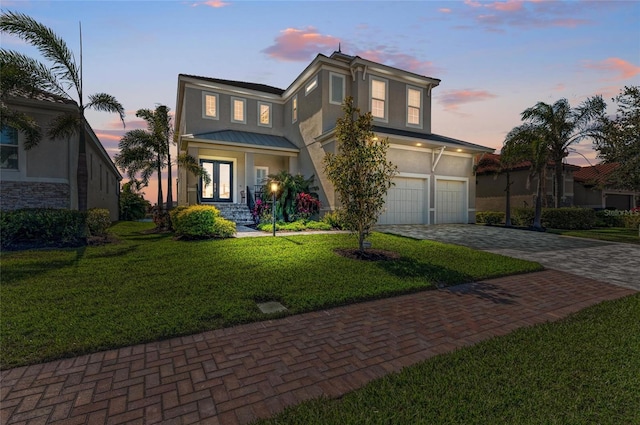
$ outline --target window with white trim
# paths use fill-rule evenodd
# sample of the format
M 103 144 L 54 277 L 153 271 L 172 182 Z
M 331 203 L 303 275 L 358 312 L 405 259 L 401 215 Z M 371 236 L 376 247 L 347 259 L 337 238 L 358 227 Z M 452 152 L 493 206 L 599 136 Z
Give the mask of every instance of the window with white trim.
M 370 77 L 370 100 L 371 112 L 374 118 L 378 120 L 387 121 L 387 107 L 388 87 L 387 80 L 374 77 Z
M 298 119 L 298 99 L 297 95 L 295 95 L 292 100 L 292 123 L 295 123 Z
M 269 168 L 265 166 L 256 166 L 254 167 L 255 171 L 255 184 L 259 186 L 260 185 L 264 185 L 266 184 L 268 180 Z
M 272 110 L 270 103 L 262 102 L 258 101 L 258 126 L 272 127 L 271 109 Z
M 418 88 L 407 86 L 407 125 L 422 128 L 422 90 Z
M 316 75 L 305 87 L 305 95 L 307 95 L 315 89 L 318 85 L 318 75 Z
M 218 119 L 218 95 L 213 93 L 204 92 L 202 97 L 203 101 L 203 118 L 214 119 Z
M 19 166 L 18 139 L 18 133 L 15 128 L 7 126 L 3 126 L 1 130 L 0 141 L 0 169 L 18 170 Z
M 239 98 L 231 97 L 231 114 L 232 118 L 231 121 L 237 123 L 246 123 L 246 100 Z
M 336 104 L 341 105 L 344 99 L 345 95 L 345 76 L 331 72 L 330 72 L 330 97 L 329 102 L 332 104 Z

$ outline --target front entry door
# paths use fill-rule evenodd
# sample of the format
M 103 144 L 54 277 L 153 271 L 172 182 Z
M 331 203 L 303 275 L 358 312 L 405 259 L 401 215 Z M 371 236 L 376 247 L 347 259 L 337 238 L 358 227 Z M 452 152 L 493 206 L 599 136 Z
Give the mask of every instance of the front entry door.
M 211 184 L 205 185 L 201 178 L 200 182 L 201 192 L 201 200 L 207 202 L 233 202 L 233 162 L 229 161 L 205 160 L 201 160 L 201 165 L 208 173 L 211 179 Z

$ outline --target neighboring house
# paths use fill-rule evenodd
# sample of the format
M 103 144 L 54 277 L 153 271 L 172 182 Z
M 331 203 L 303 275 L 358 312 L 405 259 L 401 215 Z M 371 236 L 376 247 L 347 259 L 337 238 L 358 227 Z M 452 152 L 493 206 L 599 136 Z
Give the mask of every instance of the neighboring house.
M 363 112 L 371 111 L 374 118 L 374 131 L 378 137 L 389 139 L 388 159 L 398 166 L 399 173 L 387 195 L 384 212 L 378 222 L 382 224 L 445 223 L 474 223 L 475 217 L 474 155 L 483 152 L 493 152 L 491 148 L 434 134 L 431 130 L 431 92 L 441 81 L 338 52 L 329 57 L 319 54 L 286 90 L 265 85 L 180 74 L 178 80 L 176 111 L 176 132 L 179 136 L 179 150 L 196 157 L 214 179 L 208 187 L 183 169 L 178 170 L 178 204 L 214 203 L 218 205 L 244 202 L 243 195 L 250 199 L 267 176 L 284 170 L 307 177 L 314 176 L 324 212 L 338 207 L 333 187 L 324 174 L 323 159 L 326 153 L 336 151 L 335 125 L 337 119 L 343 115 L 342 102 L 345 97 L 352 96 L 355 104 Z
M 76 177 L 79 135 L 73 136 L 69 139 L 51 140 L 46 137 L 46 131 L 51 120 L 60 113 L 76 111 L 78 104 L 47 93 L 29 96 L 11 96 L 2 100 L 8 107 L 25 113 L 34 118 L 42 128 L 43 138 L 37 146 L 29 150 L 24 150 L 24 135 L 10 127 L 2 128 L 0 142 L 2 153 L 2 160 L 0 164 L 0 210 L 12 210 L 22 208 L 59 208 L 74 209 L 78 208 Z M 118 221 L 120 181 L 122 177 L 90 126 L 86 123 L 86 132 L 87 162 L 89 178 L 88 187 L 88 208 L 104 208 L 110 211 L 111 220 Z
M 603 163 L 593 166 L 583 167 L 578 171 L 574 173 L 574 197 L 575 205 L 589 208 L 602 209 L 609 209 L 628 210 L 640 206 L 640 191 L 617 190 L 609 185 L 609 174 L 619 165 L 616 163 Z
M 500 154 L 481 154 L 475 159 L 479 165 L 476 170 L 476 211 L 504 211 L 506 207 L 506 192 L 507 176 L 505 171 L 500 172 Z M 531 166 L 530 161 L 522 161 L 510 167 L 509 171 L 511 186 L 510 194 L 512 207 L 533 207 L 535 203 L 538 177 L 530 178 Z M 574 184 L 573 173 L 581 169 L 577 165 L 563 164 L 563 177 L 564 184 L 563 197 L 558 205 L 562 207 L 574 205 Z M 543 207 L 554 207 L 555 179 L 554 161 L 549 161 L 545 171 L 545 178 L 543 182 Z

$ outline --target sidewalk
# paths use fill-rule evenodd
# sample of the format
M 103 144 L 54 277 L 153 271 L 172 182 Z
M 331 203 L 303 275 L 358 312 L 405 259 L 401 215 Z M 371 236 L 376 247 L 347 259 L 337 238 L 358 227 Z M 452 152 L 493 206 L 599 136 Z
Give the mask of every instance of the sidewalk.
M 504 335 L 517 328 L 557 319 L 596 303 L 629 295 L 636 291 L 552 270 L 507 277 L 353 305 L 219 330 L 4 371 L 0 374 L 2 391 L 0 423 L 5 424 L 89 424 L 160 423 L 245 424 L 257 418 L 268 417 L 291 405 L 322 395 L 336 397 L 363 386 L 369 381 L 431 357 L 499 335 Z

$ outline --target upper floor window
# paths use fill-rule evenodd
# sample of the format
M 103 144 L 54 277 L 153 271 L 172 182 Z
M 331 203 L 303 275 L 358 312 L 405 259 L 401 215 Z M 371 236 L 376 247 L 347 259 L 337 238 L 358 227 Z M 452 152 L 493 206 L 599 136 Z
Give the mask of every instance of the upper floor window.
M 345 79 L 344 75 L 330 73 L 330 98 L 329 100 L 331 104 L 337 104 L 341 105 L 344 99 L 345 95 Z
M 297 95 L 295 95 L 292 100 L 292 123 L 295 123 L 298 119 L 298 100 Z
M 258 114 L 259 118 L 258 121 L 258 125 L 263 126 L 272 127 L 271 108 L 271 104 L 263 102 L 258 102 Z
M 246 100 L 244 99 L 232 97 L 231 100 L 231 108 L 232 122 L 241 123 L 246 123 Z
M 14 127 L 3 126 L 1 131 L 0 140 L 0 168 L 3 169 L 18 170 L 18 132 Z
M 318 76 L 316 75 L 305 87 L 305 95 L 309 94 L 312 91 L 318 86 Z
M 218 119 L 218 95 L 216 94 L 203 92 L 203 117 L 211 119 Z
M 370 96 L 371 112 L 374 118 L 383 121 L 387 121 L 387 108 L 388 86 L 387 81 L 379 78 L 371 77 L 370 82 Z
M 411 87 L 407 86 L 407 125 L 411 126 L 422 127 L 422 90 L 418 88 Z

